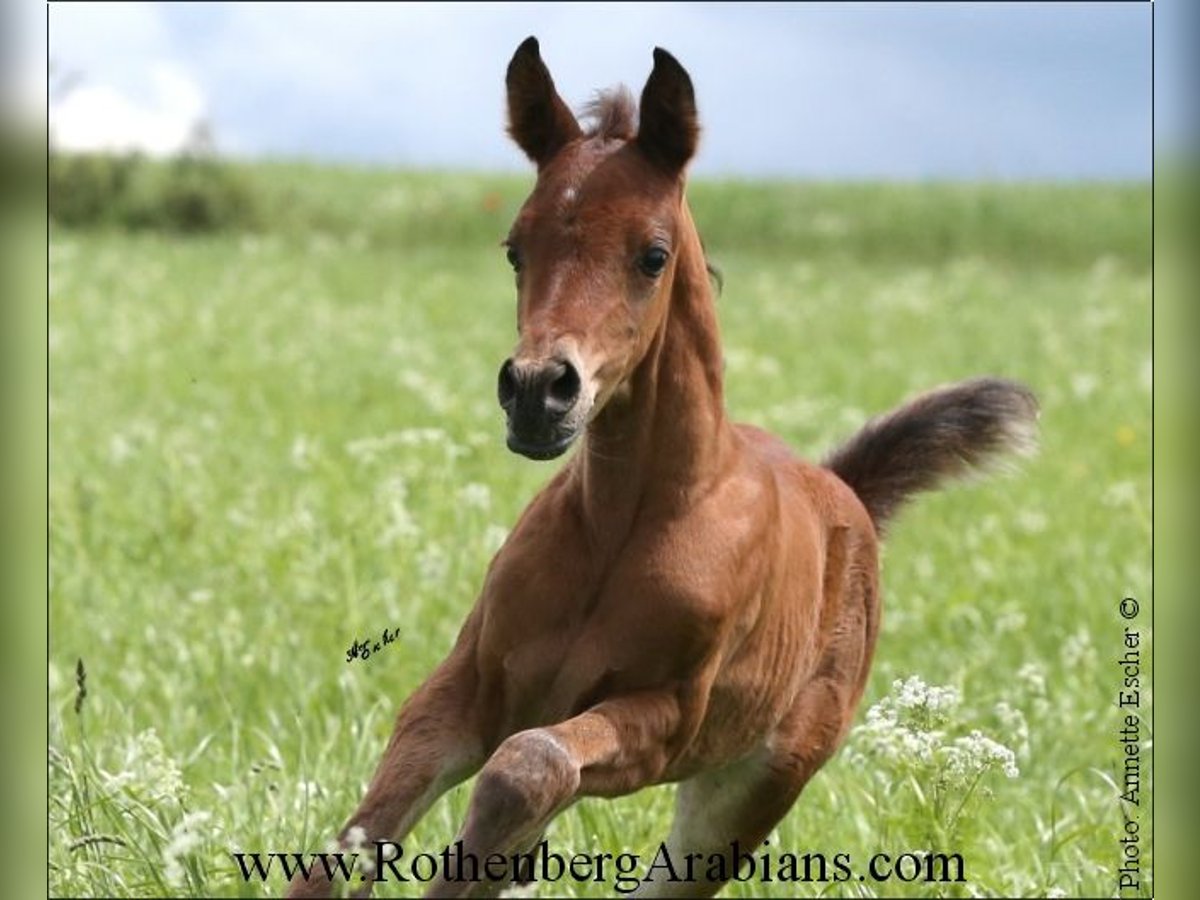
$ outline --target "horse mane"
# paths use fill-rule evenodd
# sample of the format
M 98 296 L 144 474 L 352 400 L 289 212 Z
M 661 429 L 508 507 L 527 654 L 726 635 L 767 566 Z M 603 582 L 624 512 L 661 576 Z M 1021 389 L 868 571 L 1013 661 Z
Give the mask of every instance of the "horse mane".
M 623 84 L 599 92 L 582 108 L 581 115 L 588 123 L 584 133 L 587 138 L 598 138 L 602 140 L 632 140 L 636 134 L 637 104 L 631 91 Z

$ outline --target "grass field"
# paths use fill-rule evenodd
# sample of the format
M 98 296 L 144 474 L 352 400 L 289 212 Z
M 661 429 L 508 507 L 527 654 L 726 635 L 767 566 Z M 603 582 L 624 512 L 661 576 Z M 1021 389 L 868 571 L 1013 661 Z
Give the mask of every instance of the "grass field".
M 264 896 L 281 892 L 283 879 L 244 883 L 230 850 L 318 850 L 357 802 L 389 732 L 393 711 L 447 650 L 509 525 L 558 464 L 533 464 L 506 451 L 494 374 L 514 342 L 514 293 L 499 242 L 530 180 L 263 165 L 245 173 L 272 198 L 271 229 L 186 238 L 111 230 L 54 230 L 50 253 L 50 894 L 65 896 Z M 913 392 L 952 379 L 988 372 L 1026 380 L 1042 399 L 1042 453 L 1016 472 L 919 500 L 893 528 L 884 557 L 885 617 L 873 675 L 848 746 L 817 777 L 770 841 L 779 851 L 869 854 L 926 849 L 963 854 L 966 884 L 731 884 L 726 895 L 1111 896 L 1122 837 L 1117 694 L 1124 626 L 1142 629 L 1142 714 L 1149 721 L 1151 295 L 1148 185 L 1027 186 L 720 184 L 692 187 L 694 214 L 726 285 L 718 304 L 727 358 L 727 398 L 737 419 L 768 426 L 810 457 Z M 651 853 L 670 825 L 670 787 L 611 802 L 583 802 L 559 818 L 548 837 L 562 851 Z M 470 784 L 447 794 L 405 843 L 413 851 L 438 851 L 458 829 Z M 1141 895 L 1152 894 L 1149 761 L 1142 760 Z M 346 663 L 346 650 L 385 627 L 399 629 L 399 639 L 371 658 Z M 613 885 L 560 883 L 540 893 L 606 896 Z M 1127 593 L 1142 600 L 1142 614 L 1127 624 L 1116 608 Z M 76 711 L 78 658 L 86 665 L 86 698 Z

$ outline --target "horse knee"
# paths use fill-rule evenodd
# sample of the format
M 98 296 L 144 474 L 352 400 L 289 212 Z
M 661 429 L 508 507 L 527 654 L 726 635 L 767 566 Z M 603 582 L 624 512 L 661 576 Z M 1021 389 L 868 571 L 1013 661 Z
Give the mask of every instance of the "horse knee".
M 481 771 L 477 788 L 477 802 L 482 809 L 498 817 L 524 823 L 539 823 L 555 812 L 576 793 L 580 782 L 580 769 L 564 746 L 554 737 L 540 728 L 515 734 L 504 741 Z

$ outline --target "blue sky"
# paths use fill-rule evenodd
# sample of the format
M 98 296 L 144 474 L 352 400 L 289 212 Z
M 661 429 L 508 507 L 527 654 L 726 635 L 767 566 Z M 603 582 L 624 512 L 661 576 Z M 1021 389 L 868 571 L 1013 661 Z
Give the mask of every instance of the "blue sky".
M 564 99 L 578 107 L 598 88 L 622 81 L 639 91 L 649 71 L 653 45 L 669 48 L 693 75 L 704 128 L 702 148 L 693 170 L 701 174 L 835 178 L 1124 178 L 1149 176 L 1151 159 L 1151 6 L 1125 3 L 660 4 L 75 4 L 51 4 L 49 50 L 56 78 L 75 77 L 73 88 L 52 95 L 51 128 L 63 143 L 96 144 L 139 138 L 151 149 L 166 153 L 198 117 L 210 121 L 219 149 L 233 155 L 306 157 L 362 163 L 523 170 L 526 161 L 503 135 L 503 71 L 514 48 L 527 34 L 536 34 Z

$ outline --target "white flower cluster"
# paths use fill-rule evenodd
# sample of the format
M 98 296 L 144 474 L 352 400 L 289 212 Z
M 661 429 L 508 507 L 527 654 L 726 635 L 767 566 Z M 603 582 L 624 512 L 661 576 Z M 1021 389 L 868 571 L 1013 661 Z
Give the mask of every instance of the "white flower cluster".
M 945 734 L 938 727 L 947 721 L 960 702 L 960 693 L 952 687 L 927 686 L 918 675 L 893 682 L 892 692 L 867 710 L 865 723 L 855 729 L 856 743 L 862 744 L 867 754 L 898 763 L 909 761 L 932 763 Z
M 893 704 L 901 710 L 933 719 L 944 720 L 961 703 L 961 695 L 955 687 L 926 685 L 919 676 L 911 676 L 906 680 L 893 682 L 893 689 L 896 693 Z M 893 698 L 885 698 L 884 703 Z
M 1019 775 L 1015 754 L 1011 749 L 984 735 L 978 730 L 974 730 L 968 735 L 956 738 L 952 743 L 942 748 L 942 755 L 948 772 L 951 777 L 964 782 L 968 782 L 978 775 L 992 768 L 998 769 L 1004 773 L 1006 777 L 1015 778 Z
M 383 481 L 377 490 L 377 502 L 387 510 L 387 525 L 378 536 L 377 543 L 381 546 L 387 547 L 399 541 L 416 537 L 421 531 L 408 505 L 408 489 L 405 477 L 398 475 L 393 475 Z
M 1124 480 L 1108 485 L 1101 497 L 1101 502 L 1105 505 L 1111 507 L 1133 506 L 1138 503 L 1140 494 L 1138 486 L 1134 481 Z
M 205 843 L 206 835 L 201 829 L 209 823 L 212 818 L 211 813 L 204 811 L 193 811 L 185 814 L 172 830 L 170 838 L 163 850 L 164 874 L 167 881 L 173 886 L 180 887 L 184 882 L 183 859 Z
M 994 711 L 1006 734 L 1011 736 L 1010 740 L 1013 744 L 1017 755 L 1021 757 L 1027 757 L 1029 753 L 1029 730 L 1025 715 L 1021 710 L 1014 707 L 1006 701 L 1002 700 L 996 704 Z
M 315 460 L 319 454 L 317 442 L 305 434 L 297 434 L 293 440 L 290 452 L 290 458 L 293 466 L 301 470 L 310 470 Z
M 509 529 L 499 525 L 493 524 L 489 524 L 485 529 L 481 540 L 483 545 L 489 553 L 493 554 L 497 552 L 506 541 L 509 534 Z
M 101 772 L 106 789 L 113 792 L 124 790 L 134 793 L 147 801 L 165 801 L 182 799 L 184 791 L 182 772 L 174 759 L 169 756 L 155 730 L 151 727 L 130 739 L 125 749 L 121 770 L 115 773 Z
M 1061 654 L 1064 667 L 1069 671 L 1073 671 L 1086 667 L 1094 666 L 1096 662 L 1096 649 L 1093 643 L 1090 631 L 1085 627 L 1081 627 L 1065 639 L 1062 645 Z
M 866 755 L 882 758 L 894 763 L 904 763 L 909 761 L 932 762 L 934 752 L 940 741 L 941 733 L 910 728 L 902 724 L 892 715 L 877 705 L 868 710 L 865 723 L 855 729 L 856 743 L 861 746 Z
M 387 461 L 398 448 L 408 448 L 422 446 L 433 446 L 442 448 L 450 459 L 464 455 L 468 449 L 455 443 L 448 432 L 440 428 L 426 427 L 412 427 L 389 432 L 380 436 L 370 436 L 345 442 L 344 448 L 347 454 L 358 462 L 367 465 L 382 461 Z
M 1010 778 L 1019 775 L 1015 751 L 975 730 L 964 736 L 951 737 L 946 728 L 961 703 L 961 694 L 954 687 L 927 685 L 918 675 L 893 682 L 892 692 L 868 710 L 863 724 L 855 728 L 848 753 L 851 759 L 863 763 L 868 758 L 885 761 L 898 768 L 927 769 L 938 774 L 946 785 L 967 784 L 991 768 L 1001 771 Z M 1012 728 L 1020 746 L 1028 746 L 1028 730 L 1022 714 L 1005 703 L 997 708 L 997 714 L 1005 725 Z
M 488 487 L 484 484 L 476 482 L 469 482 L 458 490 L 457 498 L 459 503 L 467 507 L 485 511 L 489 509 L 491 504 L 491 493 Z
M 1016 673 L 1017 682 L 1023 688 L 1024 692 L 1036 701 L 1045 701 L 1047 693 L 1045 669 L 1037 662 L 1027 662 Z
M 441 546 L 435 543 L 429 543 L 417 552 L 416 565 L 418 576 L 421 582 L 428 584 L 434 584 L 444 582 L 450 570 L 451 558 Z

